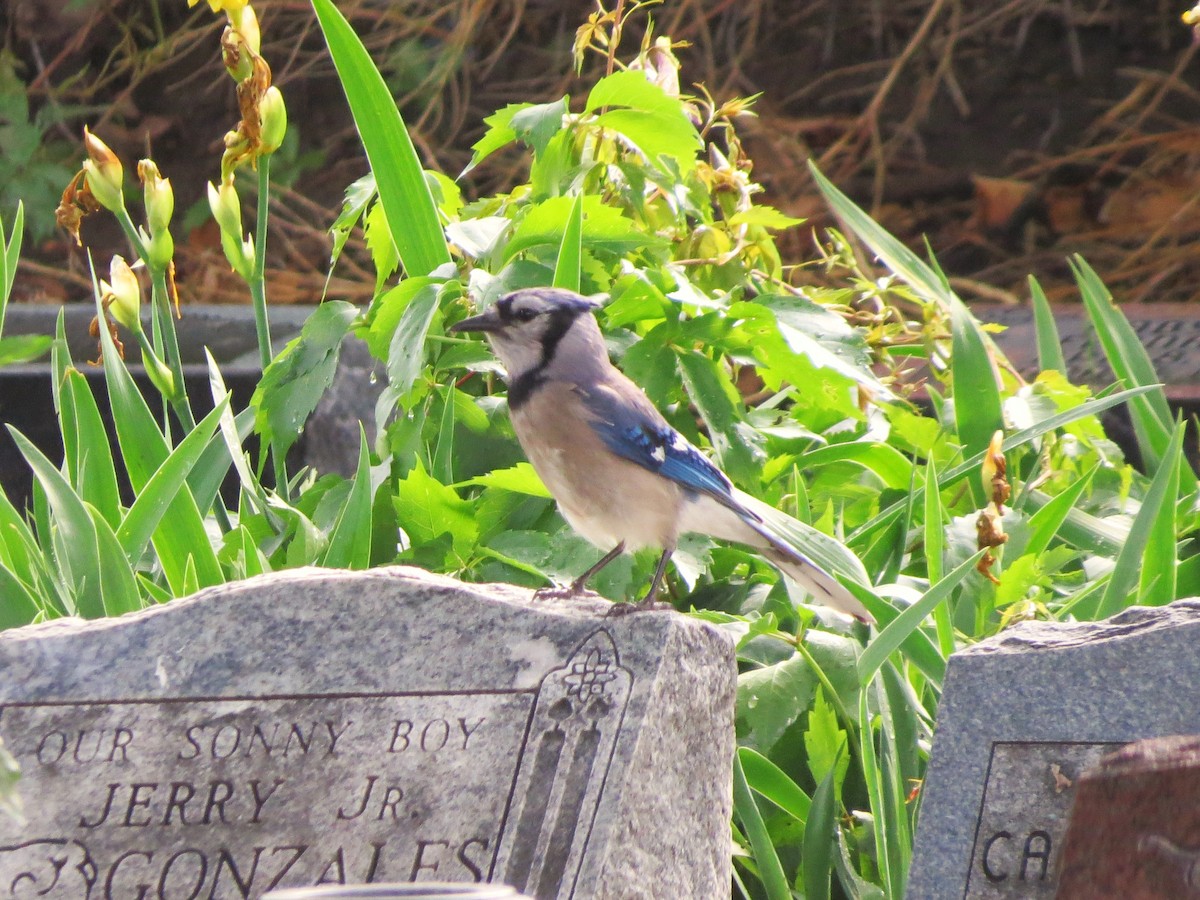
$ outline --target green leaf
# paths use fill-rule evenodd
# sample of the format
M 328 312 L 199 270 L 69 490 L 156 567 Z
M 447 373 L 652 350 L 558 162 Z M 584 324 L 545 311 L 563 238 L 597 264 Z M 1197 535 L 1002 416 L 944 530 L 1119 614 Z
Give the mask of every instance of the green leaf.
M 342 342 L 352 326 L 358 311 L 352 304 L 342 301 L 327 301 L 313 312 L 303 326 L 300 336 L 291 341 L 263 372 L 251 402 L 256 410 L 256 426 L 266 442 L 274 444 L 283 456 L 297 439 L 304 423 L 313 411 L 335 375 Z
M 123 462 L 135 494 L 143 488 L 169 455 L 169 447 L 145 401 L 116 350 L 107 329 L 100 328 L 100 336 L 105 376 Z M 153 541 L 164 576 L 176 595 L 185 587 L 186 570 L 190 559 L 200 585 L 204 587 L 221 583 L 223 576 L 201 514 L 187 486 L 180 490 L 154 534 Z
M 860 682 L 864 687 L 869 684 L 878 670 L 892 653 L 900 648 L 938 604 L 948 601 L 954 589 L 975 567 L 985 551 L 979 551 L 930 587 L 922 597 L 889 622 L 865 648 L 858 661 L 858 670 Z
M 105 616 L 116 616 L 141 609 L 142 603 L 131 561 L 109 524 L 96 508 L 89 504 L 88 508 L 96 530 L 102 594 Z
M 906 489 L 911 482 L 913 467 L 908 458 L 889 444 L 873 441 L 855 441 L 821 447 L 804 453 L 798 461 L 802 469 L 815 468 L 841 461 L 847 461 L 857 464 L 877 477 L 883 486 L 896 489 Z
M 815 783 L 820 783 L 828 774 L 833 773 L 835 786 L 840 790 L 849 764 L 847 733 L 839 726 L 836 712 L 831 704 L 826 700 L 822 688 L 817 688 L 803 738 L 807 756 L 808 766 Z
M 815 694 L 818 679 L 802 655 L 794 655 L 781 662 L 751 670 L 739 676 L 737 691 L 737 721 L 740 746 L 747 746 L 767 755 L 783 735 L 800 717 L 809 706 Z
M 473 154 L 470 163 L 459 176 L 460 180 L 488 156 L 516 139 L 516 132 L 511 126 L 512 118 L 519 112 L 534 106 L 528 102 L 507 105 L 491 115 L 484 118 L 484 122 L 488 127 L 483 136 L 472 146 Z
M 804 219 L 789 216 L 772 207 L 764 205 L 756 205 L 738 212 L 728 218 L 728 224 L 732 226 L 745 225 L 756 225 L 771 229 L 785 229 L 802 223 Z
M 955 304 L 951 309 L 952 347 L 951 365 L 956 429 L 965 454 L 969 456 L 986 449 L 996 431 L 1003 431 L 1004 427 L 999 384 L 992 357 L 977 320 L 960 304 Z M 982 486 L 972 480 L 972 486 L 978 505 L 983 506 L 984 498 Z
M 807 819 L 811 802 L 809 796 L 778 766 L 766 757 L 748 747 L 739 747 L 737 753 L 750 788 L 802 823 Z
M 49 349 L 54 340 L 48 335 L 13 335 L 8 337 L 0 338 L 0 367 L 8 365 L 30 362 L 44 355 Z
M 582 195 L 582 246 L 622 255 L 645 246 L 660 243 L 661 239 L 641 229 L 618 209 L 607 205 L 596 195 Z M 534 247 L 546 245 L 561 247 L 576 201 L 576 197 L 560 196 L 548 199 L 529 208 L 524 217 L 517 226 L 503 254 L 503 261 L 507 263 L 520 253 Z
M 1102 398 L 1089 399 L 1075 407 L 1042 420 L 1027 428 L 1009 435 L 1002 444 L 1002 450 L 1007 453 L 1050 432 L 1083 418 L 1096 415 L 1103 411 L 1154 389 L 1151 385 L 1122 391 Z M 886 507 L 850 535 L 854 543 L 862 542 L 891 525 L 902 511 L 912 502 L 920 501 L 924 497 L 925 485 L 914 486 L 913 495 Z M 969 474 L 977 474 L 985 453 L 981 451 L 948 471 L 940 478 L 940 487 L 944 489 Z M 1030 491 L 1031 501 L 1037 497 L 1038 492 Z M 1078 510 L 1073 510 L 1068 519 L 1073 519 Z
M 218 405 L 186 435 L 138 492 L 135 500 L 116 531 L 116 539 L 129 560 L 136 561 L 141 557 L 152 536 L 179 495 L 186 487 L 186 478 L 200 458 L 216 430 L 221 416 L 227 408 L 227 400 Z
M 647 111 L 678 111 L 681 107 L 680 101 L 666 94 L 662 88 L 648 80 L 642 72 L 633 70 L 622 70 L 600 79 L 589 93 L 584 108 L 584 112 L 592 112 L 602 107 L 615 106 L 632 108 Z
M 1063 524 L 1071 510 L 1075 507 L 1083 493 L 1090 488 L 1093 479 L 1102 464 L 1098 463 L 1082 477 L 1077 479 L 1064 490 L 1031 515 L 1029 519 L 1029 538 L 1023 549 L 1024 553 L 1037 555 L 1045 552 Z
M 368 314 L 369 325 L 364 336 L 372 356 L 380 360 L 386 361 L 388 357 L 388 348 L 402 317 L 414 298 L 423 290 L 431 286 L 436 287 L 445 283 L 443 279 L 426 276 L 405 279 L 380 296 L 373 304 Z
M 1068 371 L 1055 319 L 1047 298 L 1038 281 L 1030 274 L 1028 281 L 1035 326 L 1038 357 L 1040 371 L 1054 370 L 1066 375 Z
M 1152 577 L 1157 578 L 1163 587 L 1152 591 L 1150 601 L 1159 604 L 1173 600 L 1176 580 L 1174 542 L 1174 512 L 1178 489 L 1184 429 L 1183 424 L 1176 424 L 1160 464 L 1116 560 L 1106 588 L 1101 596 L 1097 610 L 1097 618 L 1107 618 L 1138 600 L 1135 586 L 1148 565 L 1161 565 L 1167 568 L 1150 570 Z M 1170 541 L 1170 548 L 1164 550 L 1162 540 Z M 1153 553 L 1149 553 L 1152 539 L 1156 542 Z M 1142 575 L 1142 588 L 1150 586 Z
M 24 231 L 24 205 L 19 201 L 13 226 L 7 238 L 4 233 L 3 223 L 0 219 L 0 334 L 2 334 L 7 306 L 16 274 Z
M 932 268 L 879 225 L 830 182 L 810 159 L 808 167 L 818 187 L 835 213 L 846 225 L 848 229 L 866 243 L 890 270 L 898 275 L 923 297 L 940 305 L 948 311 L 955 307 L 965 308 L 959 298 L 947 288 L 944 282 Z
M 666 156 L 676 163 L 682 173 L 686 175 L 695 167 L 697 155 L 703 146 L 695 127 L 677 105 L 674 109 L 647 111 L 635 109 L 615 109 L 601 114 L 594 120 L 594 125 L 617 132 L 627 138 L 646 158 L 651 165 L 660 166 L 660 157 Z
M 74 369 L 68 369 L 60 387 L 63 410 L 61 425 L 67 457 L 65 461 L 68 469 L 73 475 L 73 483 L 81 498 L 97 508 L 112 529 L 120 522 L 120 501 L 115 468 L 109 443 L 109 438 L 86 376 Z
M 1109 364 L 1119 381 L 1127 387 L 1150 387 L 1147 393 L 1130 401 L 1130 412 L 1139 449 L 1148 472 L 1158 470 L 1169 443 L 1173 422 L 1167 399 L 1148 353 L 1132 327 L 1113 301 L 1111 294 L 1093 269 L 1078 255 L 1071 260 L 1072 270 L 1092 324 Z M 1183 476 L 1188 493 L 1197 489 L 1197 477 L 1189 470 Z
M 548 498 L 552 496 L 531 465 L 525 461 L 508 468 L 494 470 L 486 474 L 469 479 L 461 484 L 496 488 L 537 497 Z
M 455 550 L 461 555 L 468 554 L 478 539 L 478 529 L 471 504 L 459 497 L 452 487 L 443 485 L 428 475 L 419 462 L 399 484 L 399 491 L 395 501 L 399 524 L 408 535 L 414 546 L 431 543 L 444 534 L 450 534 Z
M 99 618 L 105 615 L 95 526 L 85 505 L 54 465 L 20 432 L 9 424 L 7 428 L 43 490 L 53 512 L 53 525 L 58 539 L 55 544 L 63 552 L 57 560 L 73 587 L 77 614 L 87 618 Z
M 348 496 L 329 538 L 329 545 L 320 565 L 332 568 L 365 569 L 369 566 L 371 546 L 371 508 L 372 498 L 369 456 L 365 431 L 360 422 L 360 447 L 357 467 Z
M 739 754 L 735 754 L 733 761 L 733 795 L 735 816 L 741 821 L 752 849 L 762 883 L 768 900 L 793 900 L 787 879 L 770 835 L 763 820 L 762 815 L 746 780 Z
M 806 900 L 829 900 L 833 867 L 833 849 L 835 845 L 837 809 L 838 805 L 834 766 L 822 779 L 813 795 L 812 803 L 806 824 L 802 850 L 804 895 Z
M 739 428 L 740 414 L 734 399 L 737 395 L 725 371 L 713 360 L 698 351 L 687 351 L 678 354 L 680 373 L 689 397 L 696 407 L 708 428 L 708 435 L 721 466 L 731 479 L 742 484 L 753 484 L 757 479 L 757 466 L 752 452 Z
M 451 259 L 423 170 L 410 136 L 383 79 L 360 40 L 331 0 L 311 0 L 321 26 L 377 183 L 379 193 L 395 243 L 408 276 L 426 275 Z
M 30 624 L 41 611 L 33 596 L 16 576 L 4 566 L 0 566 L 0 630 Z
M 441 285 L 431 284 L 420 289 L 405 308 L 396 329 L 390 338 L 387 355 L 388 388 L 392 396 L 399 398 L 407 395 L 425 367 L 425 349 L 426 337 L 434 315 L 438 310 Z
M 509 120 L 509 126 L 514 134 L 534 151 L 535 156 L 542 155 L 550 141 L 563 128 L 564 118 L 568 113 L 569 97 L 564 97 L 549 103 L 532 105 L 526 104 L 512 115 Z
M 582 254 L 583 195 L 576 195 L 565 227 L 554 274 L 553 286 L 576 292 L 580 291 L 581 258 Z

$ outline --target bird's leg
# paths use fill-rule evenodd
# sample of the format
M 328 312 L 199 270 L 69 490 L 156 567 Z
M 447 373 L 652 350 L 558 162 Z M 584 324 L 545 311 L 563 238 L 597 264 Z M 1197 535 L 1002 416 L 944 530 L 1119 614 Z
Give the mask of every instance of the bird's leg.
M 668 547 L 663 551 L 647 594 L 640 600 L 635 602 L 614 604 L 605 615 L 612 616 L 619 616 L 634 612 L 668 609 L 672 608 L 670 604 L 656 600 L 657 594 L 664 578 L 667 565 L 673 552 L 674 547 Z
M 620 555 L 625 550 L 625 542 L 621 541 L 610 551 L 569 585 L 564 587 L 558 586 L 540 589 L 535 592 L 534 599 L 563 599 L 577 596 L 588 592 L 587 583 L 590 579 Z

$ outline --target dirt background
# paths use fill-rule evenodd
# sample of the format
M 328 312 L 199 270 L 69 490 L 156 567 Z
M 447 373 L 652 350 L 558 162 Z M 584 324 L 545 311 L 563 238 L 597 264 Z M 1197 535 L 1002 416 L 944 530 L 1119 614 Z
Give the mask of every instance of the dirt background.
M 1191 244 L 1200 228 L 1200 96 L 1192 31 L 1179 20 L 1186 7 L 1161 0 L 811 0 L 670 0 L 649 10 L 660 32 L 692 44 L 681 51 L 683 83 L 702 82 L 718 100 L 762 92 L 757 115 L 739 123 L 767 201 L 811 221 L 780 238 L 793 262 L 812 256 L 813 229 L 829 222 L 804 167 L 809 158 L 913 247 L 926 236 L 966 298 L 1021 303 L 1027 273 L 1036 273 L 1053 299 L 1072 299 L 1065 257 L 1082 252 L 1123 301 L 1192 300 L 1200 291 L 1200 264 Z M 0 6 L 0 212 L 9 222 L 17 196 L 29 207 L 30 230 L 14 299 L 51 304 L 89 299 L 84 254 L 51 225 L 56 196 L 82 160 L 79 136 L 85 122 L 133 168 L 136 159 L 150 154 L 175 185 L 179 283 L 184 302 L 246 302 L 204 218 L 204 182 L 217 179 L 222 136 L 238 119 L 231 81 L 217 61 L 222 18 L 178 0 L 5 0 Z M 385 73 L 425 162 L 454 176 L 464 168 L 485 116 L 507 103 L 584 95 L 590 78 L 571 72 L 573 32 L 596 6 L 580 0 L 347 1 L 340 3 Z M 315 303 L 324 285 L 331 224 L 345 186 L 365 171 L 365 162 L 307 1 L 257 0 L 265 55 L 288 102 L 291 137 L 275 164 L 269 293 L 272 303 Z M 365 302 L 374 281 L 362 247 L 352 242 L 330 294 Z M 469 196 L 512 185 L 520 163 L 500 156 L 463 181 Z M 84 239 L 100 261 L 122 248 L 114 228 L 98 215 L 84 224 Z M 621 57 L 635 53 L 647 10 L 632 15 Z

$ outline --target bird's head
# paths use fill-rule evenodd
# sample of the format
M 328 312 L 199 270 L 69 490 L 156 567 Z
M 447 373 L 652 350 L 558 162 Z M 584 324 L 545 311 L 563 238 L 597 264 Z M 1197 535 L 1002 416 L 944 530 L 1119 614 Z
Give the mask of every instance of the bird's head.
M 560 357 L 570 357 L 578 363 L 586 363 L 598 355 L 607 364 L 607 355 L 593 311 L 598 304 L 572 291 L 556 288 L 529 288 L 507 294 L 481 314 L 458 322 L 449 329 L 454 332 L 478 332 L 486 334 L 494 350 L 507 370 L 510 382 L 530 372 L 544 370 Z

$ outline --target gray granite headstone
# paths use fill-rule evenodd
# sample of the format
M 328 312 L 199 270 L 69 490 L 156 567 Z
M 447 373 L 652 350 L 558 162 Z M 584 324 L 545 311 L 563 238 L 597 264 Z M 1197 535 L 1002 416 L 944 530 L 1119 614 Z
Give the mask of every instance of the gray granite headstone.
M 735 668 L 731 640 L 712 626 L 669 612 L 604 618 L 605 601 L 533 601 L 527 591 L 505 586 L 472 586 L 405 567 L 354 574 L 309 568 L 216 588 L 165 606 L 104 622 L 65 620 L 0 633 L 0 733 L 24 770 L 19 786 L 28 823 L 0 819 L 0 896 L 150 900 L 257 897 L 273 887 L 392 881 L 495 881 L 540 898 L 716 897 L 728 894 Z
M 922 900 L 957 898 L 1054 898 L 1075 781 L 1081 772 L 1129 741 L 1165 735 L 1200 733 L 1200 705 L 1194 701 L 1200 677 L 1200 600 L 1189 599 L 1156 609 L 1134 608 L 1099 624 L 1024 623 L 950 657 L 920 811 L 907 895 Z

